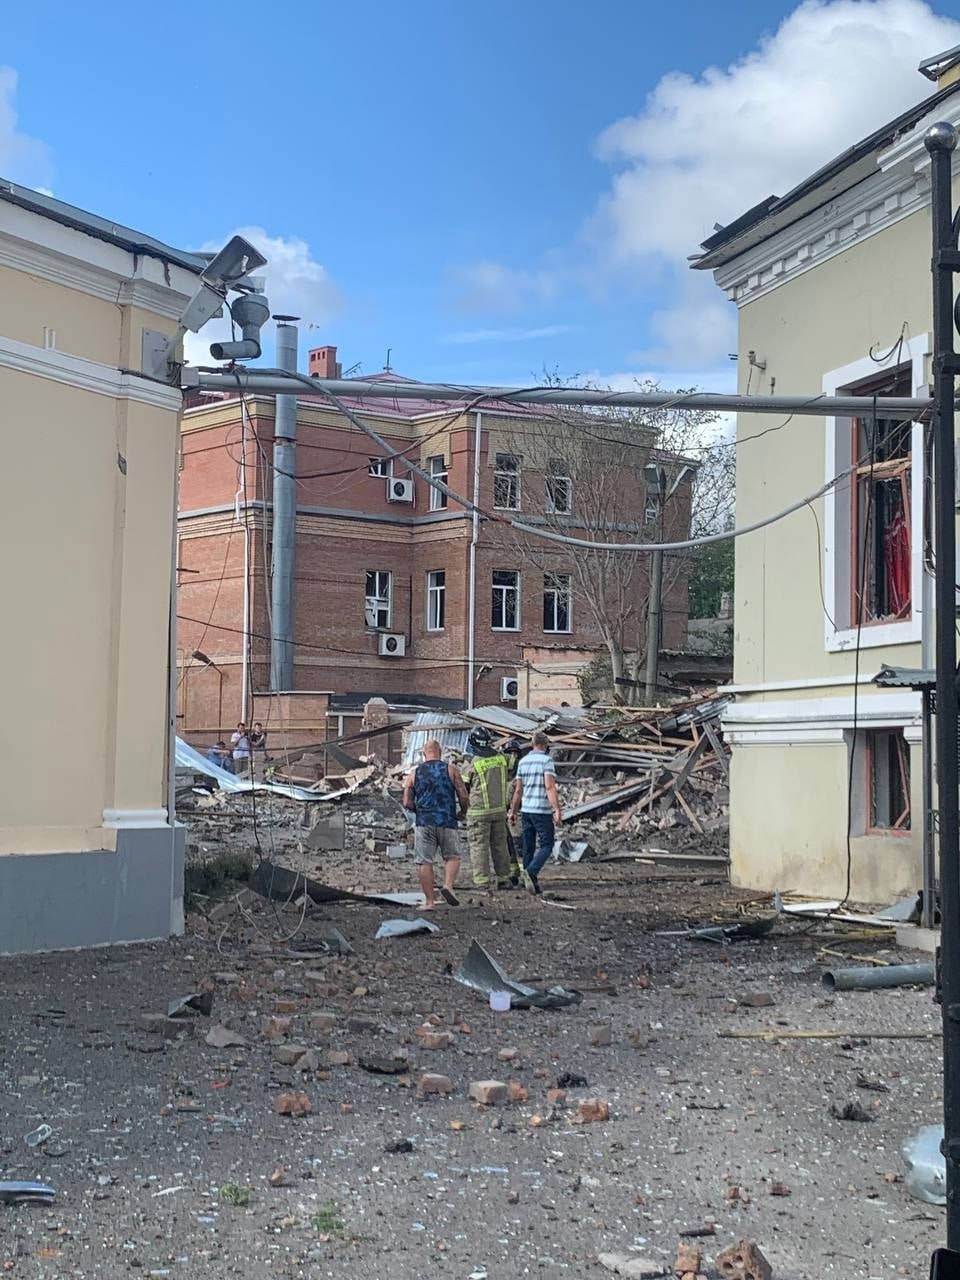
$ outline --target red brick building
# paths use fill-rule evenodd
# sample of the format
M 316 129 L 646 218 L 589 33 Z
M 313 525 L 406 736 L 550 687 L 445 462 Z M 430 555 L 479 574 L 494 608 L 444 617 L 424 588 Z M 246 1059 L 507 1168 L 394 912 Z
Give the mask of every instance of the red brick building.
M 513 700 L 522 647 L 529 644 L 603 647 L 569 571 L 571 551 L 509 528 L 508 518 L 542 519 L 545 511 L 569 512 L 570 533 L 578 534 L 578 480 L 553 459 L 546 465 L 523 439 L 572 429 L 539 412 L 499 404 L 476 409 L 405 399 L 352 400 L 349 407 L 405 457 L 390 459 L 342 413 L 320 399 L 301 399 L 297 411 L 297 503 L 294 606 L 294 690 L 269 693 L 270 535 L 274 400 L 248 395 L 244 411 L 239 398 L 206 399 L 186 409 L 183 420 L 179 515 L 179 731 L 193 741 L 212 741 L 243 716 L 268 723 L 275 745 L 317 741 L 358 730 L 365 702 L 377 696 L 394 705 L 447 708 Z M 642 530 L 647 497 L 642 474 L 649 448 L 631 449 L 635 463 L 620 476 L 628 529 Z M 686 585 L 683 573 L 668 576 L 663 646 L 680 648 L 686 637 Z M 409 470 L 406 457 L 479 505 L 486 517 L 479 519 Z M 668 533 L 684 530 L 689 522 L 689 484 L 680 484 L 664 515 Z M 638 557 L 630 587 L 641 622 L 648 586 L 646 557 Z M 336 349 L 328 346 L 309 353 L 310 374 L 335 376 Z M 410 381 L 385 372 L 377 380 Z

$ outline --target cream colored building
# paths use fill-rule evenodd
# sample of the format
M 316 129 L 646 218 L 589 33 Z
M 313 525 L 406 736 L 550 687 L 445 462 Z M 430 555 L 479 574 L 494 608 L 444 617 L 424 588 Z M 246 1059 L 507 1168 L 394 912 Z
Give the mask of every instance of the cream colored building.
M 168 936 L 182 929 L 183 840 L 172 818 L 170 752 L 171 561 L 175 521 L 181 392 L 140 376 L 143 329 L 175 334 L 179 315 L 196 286 L 200 260 L 30 190 L 3 183 L 0 187 L 0 402 L 2 406 L 4 495 L 0 515 L 5 610 L 0 642 L 4 680 L 0 766 L 0 952 L 22 952 Z
M 742 415 L 738 422 L 737 525 L 750 524 L 808 494 L 854 463 L 858 469 L 820 501 L 736 543 L 734 701 L 724 727 L 732 746 L 731 865 L 736 884 L 835 899 L 849 891 L 853 901 L 889 902 L 920 887 L 922 837 L 920 695 L 908 690 L 882 690 L 872 683 L 882 664 L 919 667 L 924 626 L 923 510 L 924 469 L 923 428 L 880 420 Z M 943 81 L 936 94 L 850 150 L 781 199 L 768 200 L 707 241 L 697 267 L 711 270 L 739 312 L 738 368 L 740 393 L 801 396 L 840 392 L 925 395 L 931 379 L 931 244 L 929 168 L 923 133 L 937 119 L 960 123 L 960 86 Z

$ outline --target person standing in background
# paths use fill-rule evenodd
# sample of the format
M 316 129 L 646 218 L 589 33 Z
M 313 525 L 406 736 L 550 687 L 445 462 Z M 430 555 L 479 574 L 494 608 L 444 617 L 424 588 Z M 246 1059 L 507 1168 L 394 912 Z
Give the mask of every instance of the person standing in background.
M 519 762 L 511 805 L 511 817 L 521 814 L 523 865 L 521 878 L 528 892 L 538 895 L 541 891 L 538 878 L 540 872 L 552 854 L 555 837 L 555 826 L 563 819 L 556 782 L 555 764 L 549 753 L 549 740 L 543 732 L 532 734 L 532 750 Z
M 439 853 L 443 864 L 443 881 L 440 893 L 450 905 L 460 905 L 454 890 L 461 859 L 461 848 L 457 825 L 458 807 L 461 818 L 466 814 L 469 801 L 462 777 L 457 767 L 442 760 L 440 742 L 428 739 L 423 748 L 424 761 L 408 773 L 404 783 L 403 807 L 416 815 L 414 856 L 427 910 L 437 906 L 435 883 L 435 862 Z
M 244 722 L 239 722 L 236 730 L 231 736 L 231 743 L 234 765 L 234 772 L 239 776 L 244 776 L 248 774 L 250 766 L 250 744 L 249 735 Z
M 473 757 L 464 771 L 463 778 L 469 794 L 469 806 L 467 812 L 467 834 L 473 880 L 476 887 L 492 893 L 495 887 L 502 890 L 512 887 L 506 818 L 508 795 L 508 761 L 504 753 L 495 751 L 490 733 L 482 726 L 469 733 L 468 745 Z

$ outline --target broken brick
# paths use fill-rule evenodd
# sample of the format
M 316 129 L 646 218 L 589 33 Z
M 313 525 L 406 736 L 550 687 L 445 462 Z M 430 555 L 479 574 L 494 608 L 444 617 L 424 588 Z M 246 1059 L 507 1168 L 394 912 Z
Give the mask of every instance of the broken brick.
M 775 1002 L 773 996 L 768 992 L 747 993 L 738 999 L 741 1006 L 752 1008 L 771 1007 Z
M 298 1010 L 298 1003 L 293 1000 L 279 998 L 275 1000 L 274 1007 L 275 1014 L 284 1015 L 295 1014 Z
M 309 1115 L 312 1111 L 312 1105 L 306 1094 L 301 1092 L 288 1092 L 278 1095 L 273 1102 L 273 1111 L 280 1115 L 289 1116 L 294 1118 Z
M 552 1088 L 547 1090 L 546 1098 L 547 1102 L 550 1106 L 561 1106 L 566 1104 L 567 1100 L 567 1091 L 559 1088 Z
M 500 1061 L 507 1062 L 516 1060 L 519 1056 L 519 1049 L 512 1047 L 506 1047 L 499 1050 L 497 1056 Z
M 577 1123 L 585 1123 L 600 1122 L 609 1120 L 609 1105 L 607 1101 L 598 1099 L 584 1099 L 577 1105 L 576 1119 Z
M 434 1094 L 445 1095 L 452 1093 L 454 1088 L 453 1084 L 449 1077 L 433 1073 L 422 1074 L 419 1084 L 420 1093 L 426 1095 Z
M 508 1089 L 505 1083 L 493 1080 L 471 1082 L 469 1089 L 469 1097 L 481 1105 L 488 1106 L 497 1105 L 506 1101 L 508 1096 Z
M 328 1011 L 320 1011 L 311 1014 L 308 1021 L 311 1030 L 315 1032 L 322 1033 L 330 1032 L 335 1028 L 337 1021 L 337 1016 L 334 1012 Z
M 512 1103 L 524 1103 L 529 1099 L 528 1091 L 519 1081 L 510 1081 L 507 1086 L 507 1100 Z
M 352 1059 L 350 1053 L 345 1051 L 337 1050 L 328 1050 L 325 1055 L 325 1059 L 326 1065 L 333 1067 L 338 1066 L 350 1066 Z
M 452 1035 L 448 1032 L 435 1032 L 429 1029 L 418 1028 L 416 1034 L 423 1048 L 430 1050 L 439 1050 L 449 1048 L 452 1043 Z
M 263 1039 L 279 1039 L 291 1034 L 293 1025 L 293 1019 L 289 1017 L 270 1016 L 262 1020 L 260 1034 Z
M 715 1260 L 716 1269 L 725 1280 L 772 1280 L 772 1269 L 769 1262 L 754 1242 L 741 1240 L 717 1254 Z
M 677 1275 L 684 1276 L 690 1273 L 695 1275 L 701 1271 L 701 1250 L 697 1245 L 683 1241 L 677 1244 L 677 1254 L 673 1269 Z

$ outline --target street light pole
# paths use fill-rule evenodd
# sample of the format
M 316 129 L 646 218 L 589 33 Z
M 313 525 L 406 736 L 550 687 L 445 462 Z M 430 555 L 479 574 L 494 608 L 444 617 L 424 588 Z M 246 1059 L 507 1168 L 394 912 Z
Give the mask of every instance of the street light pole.
M 663 550 L 653 550 L 650 560 L 650 581 L 648 599 L 644 704 L 650 707 L 657 695 L 662 619 Z M 659 543 L 664 541 L 664 513 L 666 497 L 666 475 L 663 468 L 649 465 L 644 468 L 648 495 L 654 496 L 657 506 L 656 532 L 655 541 Z
M 934 358 L 934 540 L 936 575 L 936 761 L 942 932 L 940 958 L 940 985 L 943 1025 L 943 1102 L 947 1197 L 946 1218 L 948 1249 L 960 1251 L 960 860 L 960 795 L 958 791 L 958 703 L 956 627 L 955 376 L 958 371 L 954 332 L 954 275 L 960 268 L 960 255 L 953 218 L 952 157 L 959 136 L 951 124 L 937 123 L 926 133 L 925 144 L 931 159 L 931 188 Z

